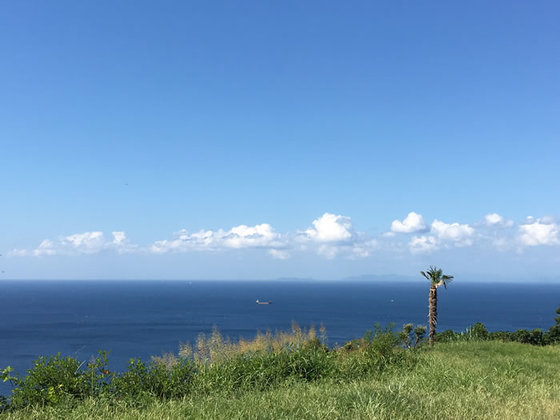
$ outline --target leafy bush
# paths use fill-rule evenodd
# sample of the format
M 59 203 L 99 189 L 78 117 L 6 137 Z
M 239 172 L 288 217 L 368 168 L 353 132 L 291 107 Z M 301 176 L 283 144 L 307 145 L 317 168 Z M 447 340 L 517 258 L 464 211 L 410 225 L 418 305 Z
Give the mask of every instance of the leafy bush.
M 402 342 L 403 346 L 408 349 L 417 347 L 425 338 L 427 327 L 422 325 L 417 325 L 416 327 L 411 323 L 403 324 L 403 328 L 401 332 L 399 332 L 399 338 Z
M 426 330 L 427 332 L 427 327 L 423 325 L 418 325 L 414 328 L 414 332 L 415 340 L 413 346 L 414 347 L 415 347 L 425 340 Z
M 391 365 L 410 362 L 410 359 L 406 356 L 410 353 L 405 352 L 399 344 L 402 338 L 401 334 L 393 333 L 392 324 L 390 324 L 383 329 L 379 324 L 375 324 L 373 331 L 367 331 L 363 338 L 363 342 L 360 349 L 366 357 L 367 361 L 367 372 L 379 372 Z
M 521 329 L 511 333 L 511 337 L 512 341 L 528 344 L 535 345 L 544 345 L 544 337 L 541 329 L 534 329 L 530 331 L 523 329 Z
M 489 333 L 486 328 L 481 322 L 477 322 L 469 329 L 467 331 L 470 339 L 481 340 L 487 340 L 489 337 Z
M 83 375 L 80 371 L 82 364 L 75 359 L 68 357 L 62 359 L 58 353 L 56 356 L 44 357 L 40 357 L 34 363 L 33 367 L 28 371 L 28 375 L 21 379 L 17 377 L 11 377 L 10 380 L 15 386 L 11 399 L 11 406 L 17 408 L 32 405 L 55 405 L 76 398 L 83 398 L 87 392 Z
M 546 337 L 540 329 L 534 329 L 530 331 L 523 329 L 518 330 L 514 332 L 502 331 L 492 332 L 488 332 L 484 324 L 478 322 L 471 327 L 466 329 L 465 332 L 457 333 L 451 330 L 447 330 L 441 333 L 436 333 L 436 341 L 440 342 L 463 341 L 479 341 L 490 340 L 511 341 L 534 345 L 542 345 L 546 344 Z
M 82 372 L 82 379 L 86 382 L 85 386 L 86 392 L 84 396 L 90 396 L 95 397 L 112 392 L 111 383 L 115 373 L 110 371 L 108 367 L 108 354 L 104 351 L 98 351 L 98 356 L 87 363 L 87 369 Z
M 489 339 L 492 340 L 498 340 L 504 342 L 508 342 L 512 341 L 512 333 L 508 331 L 497 331 L 495 332 L 490 332 L 489 335 Z
M 6 411 L 9 406 L 9 402 L 8 400 L 5 396 L 1 395 L 0 396 L 0 414 L 5 411 Z
M 98 396 L 105 392 L 110 384 L 112 374 L 108 369 L 107 353 L 100 351 L 98 357 L 86 364 L 87 369 L 83 369 L 84 363 L 70 357 L 61 358 L 60 354 L 48 357 L 39 357 L 23 379 L 10 375 L 11 368 L 4 369 L 2 379 L 11 381 L 14 386 L 11 399 L 10 406 L 16 408 L 31 405 L 58 405 L 64 403 L 71 403 L 75 400 L 80 400 L 90 396 Z
M 449 329 L 439 333 L 436 332 L 435 337 L 435 341 L 438 342 L 449 342 L 456 341 L 461 337 L 457 333 L 452 330 Z
M 173 364 L 167 364 L 160 360 L 156 359 L 147 365 L 139 359 L 131 359 L 127 370 L 121 374 L 114 377 L 112 381 L 112 390 L 119 399 L 140 400 L 145 397 L 155 397 L 161 399 L 181 398 L 185 396 L 190 392 L 195 369 L 192 362 L 184 358 L 180 358 L 175 360 Z
M 374 361 L 380 365 L 385 364 L 391 360 L 395 354 L 395 349 L 399 343 L 399 338 L 392 330 L 392 325 L 389 325 L 383 329 L 379 324 L 375 324 L 373 331 L 369 331 L 364 335 L 364 339 L 367 343 L 365 350 L 366 354 Z
M 546 332 L 543 337 L 545 344 L 549 344 L 560 343 L 560 308 L 559 306 L 556 310 L 557 317 L 555 317 L 555 325 L 554 325 L 548 329 L 550 330 Z
M 447 330 L 441 333 L 436 333 L 436 341 L 439 342 L 464 341 L 468 341 L 472 340 L 477 341 L 491 340 L 510 341 L 534 345 L 544 345 L 550 342 L 547 334 L 543 334 L 542 329 L 535 329 L 531 330 L 521 329 L 514 332 L 503 331 L 489 332 L 483 324 L 478 322 L 471 327 L 466 329 L 465 332 L 457 333 L 451 330 Z

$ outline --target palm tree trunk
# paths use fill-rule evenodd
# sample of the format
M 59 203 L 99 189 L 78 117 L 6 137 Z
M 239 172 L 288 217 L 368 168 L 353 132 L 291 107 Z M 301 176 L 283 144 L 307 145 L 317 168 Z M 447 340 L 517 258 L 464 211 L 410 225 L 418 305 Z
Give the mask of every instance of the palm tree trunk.
M 437 320 L 437 286 L 432 283 L 430 288 L 429 297 L 429 345 L 433 347 Z

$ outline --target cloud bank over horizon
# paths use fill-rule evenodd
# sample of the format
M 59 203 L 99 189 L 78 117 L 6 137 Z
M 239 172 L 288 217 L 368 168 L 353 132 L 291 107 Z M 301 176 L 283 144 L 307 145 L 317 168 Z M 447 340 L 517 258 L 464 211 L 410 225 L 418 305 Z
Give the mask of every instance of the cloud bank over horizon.
M 351 259 L 363 259 L 381 252 L 398 254 L 409 253 L 413 255 L 436 253 L 443 250 L 482 247 L 489 247 L 498 252 L 512 252 L 521 253 L 527 248 L 560 246 L 560 226 L 553 217 L 534 218 L 530 216 L 518 224 L 496 213 L 488 213 L 481 220 L 471 224 L 454 221 L 450 223 L 435 219 L 427 225 L 422 215 L 411 211 L 403 220 L 396 219 L 392 222 L 389 230 L 375 235 L 367 234 L 356 229 L 350 217 L 331 213 L 326 213 L 312 221 L 309 227 L 292 232 L 278 233 L 268 222 L 250 226 L 242 224 L 228 229 L 190 231 L 182 229 L 172 234 L 170 238 L 157 240 L 145 245 L 131 243 L 124 231 L 113 231 L 109 236 L 100 231 L 83 232 L 41 241 L 37 247 L 28 249 L 12 249 L 7 255 L 13 257 L 38 257 L 92 255 L 103 253 L 130 254 L 151 254 L 155 255 L 200 252 L 214 253 L 250 249 L 262 250 L 273 259 L 286 260 L 298 254 L 312 253 L 328 259 L 340 258 Z
M 33 256 L 35 257 L 61 255 L 69 256 L 78 255 L 88 255 L 97 254 L 104 251 L 113 251 L 119 253 L 132 253 L 137 251 L 139 247 L 129 242 L 124 232 L 120 231 L 112 232 L 112 240 L 106 239 L 104 233 L 100 231 L 79 233 L 61 237 L 56 240 L 43 239 L 36 249 L 15 249 L 7 254 L 11 256 Z

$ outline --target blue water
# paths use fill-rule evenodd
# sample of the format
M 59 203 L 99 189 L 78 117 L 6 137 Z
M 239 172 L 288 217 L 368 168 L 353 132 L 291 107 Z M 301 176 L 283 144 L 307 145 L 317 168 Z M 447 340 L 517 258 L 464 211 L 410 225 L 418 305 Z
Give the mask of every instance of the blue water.
M 377 322 L 384 325 L 392 321 L 398 326 L 408 322 L 427 324 L 428 281 L 408 282 L 236 281 L 0 281 L 0 368 L 10 365 L 21 373 L 32 366 L 32 361 L 39 355 L 63 354 L 87 361 L 99 349 L 109 350 L 112 369 L 123 369 L 130 358 L 139 357 L 144 359 L 167 352 L 177 352 L 180 342 L 193 341 L 199 333 L 209 333 L 215 324 L 224 335 L 234 338 L 254 336 L 257 330 L 289 330 L 293 320 L 302 326 L 325 325 L 330 344 L 341 343 L 360 336 Z M 483 322 L 489 330 L 546 329 L 554 323 L 555 310 L 560 304 L 560 285 L 488 284 L 461 283 L 457 281 L 446 290 L 440 289 L 438 305 L 439 313 L 438 330 L 450 329 L 461 331 L 478 321 Z M 273 301 L 272 305 L 255 305 L 256 299 Z M 6 385 L 2 385 L 0 393 L 5 393 Z

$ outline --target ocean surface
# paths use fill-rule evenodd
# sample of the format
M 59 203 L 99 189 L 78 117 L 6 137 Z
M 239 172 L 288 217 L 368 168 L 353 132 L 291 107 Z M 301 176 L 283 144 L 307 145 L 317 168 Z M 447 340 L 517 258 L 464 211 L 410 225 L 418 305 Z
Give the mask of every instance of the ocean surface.
M 59 353 L 87 361 L 100 349 L 110 351 L 110 364 L 113 369 L 125 369 L 128 359 L 138 357 L 147 360 L 153 355 L 177 351 L 181 342 L 193 342 L 200 333 L 209 333 L 215 325 L 223 334 L 232 338 L 253 337 L 258 330 L 289 330 L 293 320 L 303 327 L 325 325 L 330 346 L 359 337 L 376 323 L 383 325 L 393 322 L 398 327 L 405 323 L 427 324 L 429 283 L 421 278 L 416 282 L 385 281 L 137 281 L 0 281 L 0 369 L 10 365 L 23 375 L 38 355 L 51 355 Z M 449 328 L 461 332 L 479 320 L 490 330 L 547 329 L 554 323 L 555 310 L 560 304 L 560 284 L 469 283 L 456 281 L 438 293 L 438 332 Z M 273 301 L 271 305 L 256 305 L 256 299 Z M 0 394 L 7 394 L 8 384 L 0 384 Z

